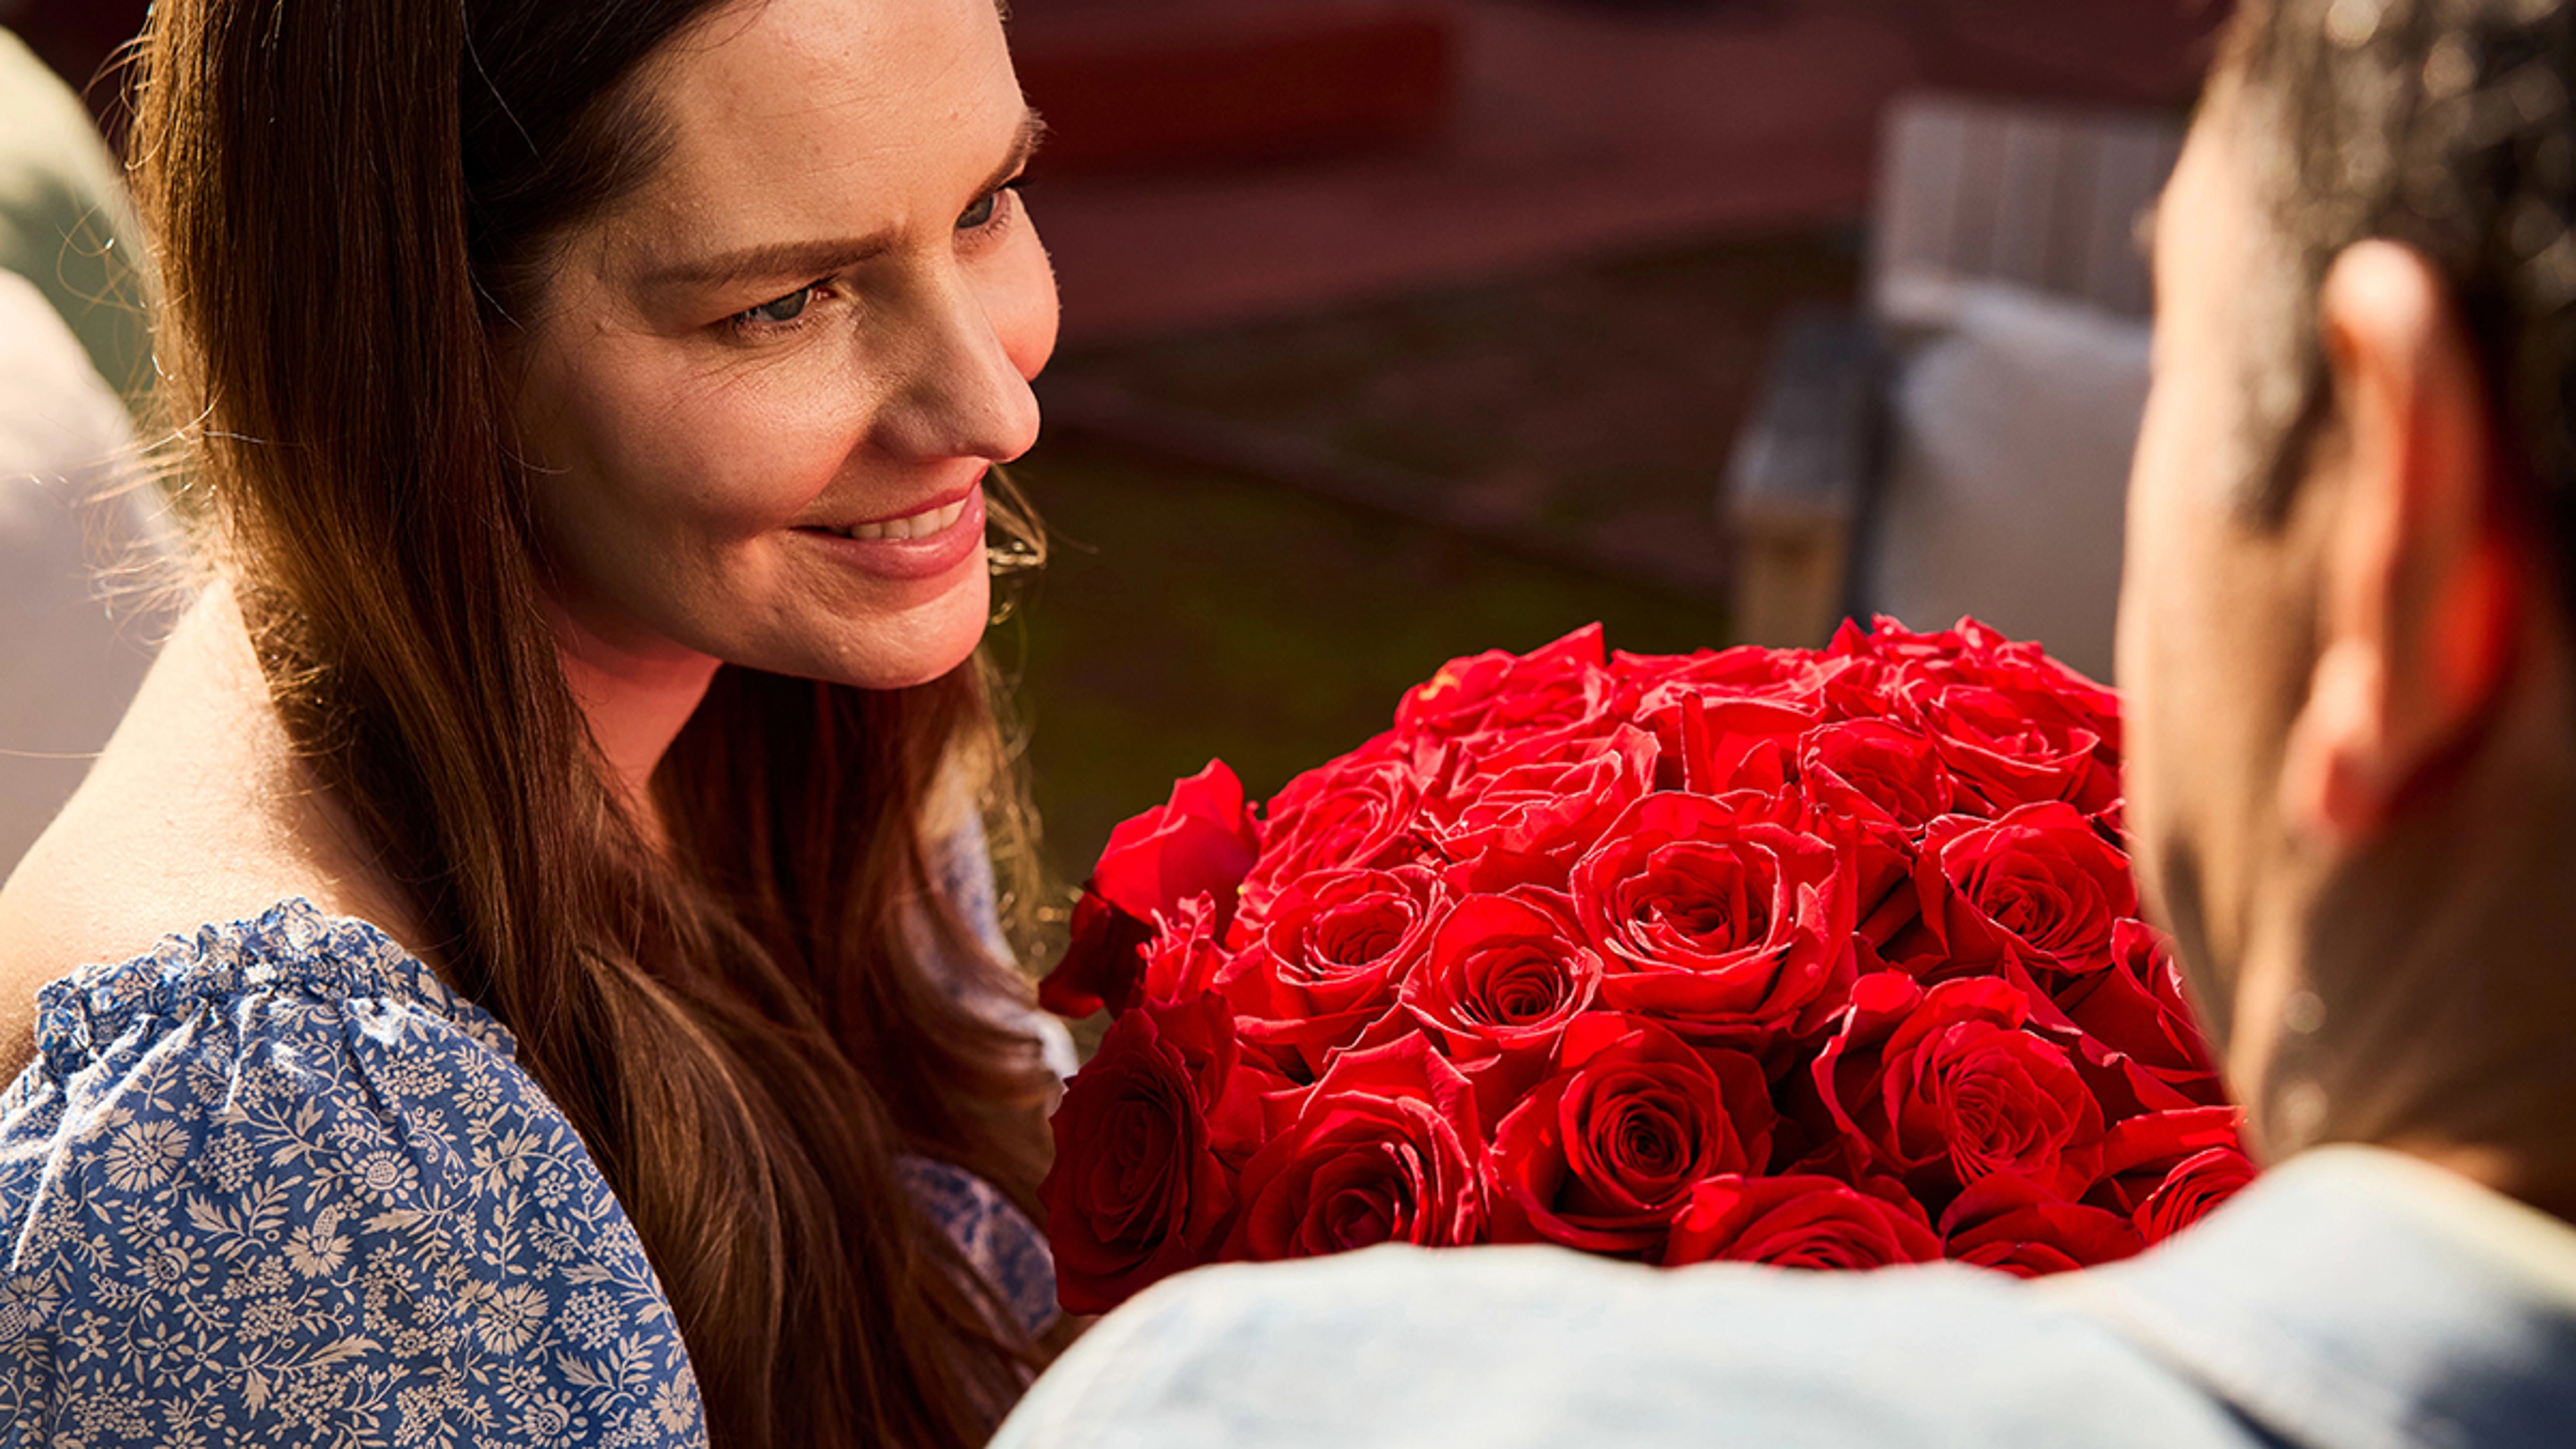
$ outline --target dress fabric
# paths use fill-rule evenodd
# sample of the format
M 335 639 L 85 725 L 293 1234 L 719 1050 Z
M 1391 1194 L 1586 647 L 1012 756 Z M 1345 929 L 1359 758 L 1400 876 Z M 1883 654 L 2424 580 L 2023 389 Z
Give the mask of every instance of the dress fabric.
M 87 1448 L 234 1444 L 704 1446 L 698 1388 L 673 1313 L 628 1219 L 574 1131 L 515 1060 L 512 1034 L 369 923 L 327 916 L 297 899 L 246 923 L 207 926 L 128 963 L 85 967 L 39 994 L 38 1056 L 0 1101 L 0 1446 L 77 1443 Z M 940 1182 L 921 1197 L 974 1261 L 1037 1277 L 1009 1240 L 1016 1229 L 1043 1256 L 1042 1238 L 997 1193 L 958 1170 L 907 1167 L 907 1178 Z M 997 1277 L 1010 1304 L 1033 1302 L 1036 1289 Z

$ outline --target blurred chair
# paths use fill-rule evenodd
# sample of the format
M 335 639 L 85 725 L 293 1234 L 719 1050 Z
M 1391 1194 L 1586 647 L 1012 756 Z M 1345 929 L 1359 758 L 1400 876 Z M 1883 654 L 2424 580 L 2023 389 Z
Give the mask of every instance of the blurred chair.
M 2183 128 L 2166 117 L 2017 107 L 1920 96 L 1892 107 L 1882 145 L 1869 276 L 1861 315 L 1804 311 L 1785 326 L 1761 397 L 1731 460 L 1723 506 L 1739 546 L 1735 607 L 1741 636 L 1768 645 L 1820 643 L 1845 614 L 1890 613 L 1917 627 L 1939 628 L 1971 613 L 2009 634 L 2038 638 L 2075 667 L 2109 677 L 2126 470 L 2145 396 L 2151 287 L 2138 227 L 2177 159 Z

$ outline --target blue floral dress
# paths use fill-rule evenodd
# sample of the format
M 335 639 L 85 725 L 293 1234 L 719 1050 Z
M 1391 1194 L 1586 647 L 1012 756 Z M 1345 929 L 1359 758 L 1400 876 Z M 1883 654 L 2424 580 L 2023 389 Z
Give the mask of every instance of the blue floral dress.
M 512 1035 L 371 925 L 321 913 L 299 899 L 242 924 L 209 926 L 127 963 L 86 967 L 40 993 L 37 1058 L 0 1099 L 0 1445 L 688 1445 L 706 1443 L 697 1388 L 673 1314 L 629 1221 L 572 1129 L 515 1060 Z M 942 1163 L 911 1162 L 907 1180 L 1034 1332 L 1053 1321 L 1054 1281 L 1041 1238 L 991 1186 Z

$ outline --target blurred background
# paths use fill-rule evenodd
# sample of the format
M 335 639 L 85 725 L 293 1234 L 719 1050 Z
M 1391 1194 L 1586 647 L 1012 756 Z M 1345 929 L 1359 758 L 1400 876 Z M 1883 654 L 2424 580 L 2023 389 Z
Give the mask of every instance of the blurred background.
M 1926 628 L 1971 612 L 2106 675 L 2121 483 L 2145 383 L 2147 291 L 2136 226 L 2169 165 L 2225 8 L 2218 0 L 1014 0 L 1012 28 L 1025 88 L 1054 130 L 1027 199 L 1056 263 L 1066 322 L 1060 358 L 1039 385 L 1048 431 L 1017 474 L 1053 530 L 1054 556 L 996 636 L 1019 687 L 1053 865 L 1078 881 L 1115 822 L 1162 799 L 1174 777 L 1223 756 L 1258 795 L 1385 727 L 1398 693 L 1458 653 L 1534 646 L 1597 619 L 1615 646 L 1654 653 L 1738 642 L 1817 644 L 1846 611 L 1884 609 Z M 114 86 L 91 81 L 142 18 L 139 0 L 0 0 L 0 19 L 115 132 Z M 0 104 L 0 203 L 14 161 Z

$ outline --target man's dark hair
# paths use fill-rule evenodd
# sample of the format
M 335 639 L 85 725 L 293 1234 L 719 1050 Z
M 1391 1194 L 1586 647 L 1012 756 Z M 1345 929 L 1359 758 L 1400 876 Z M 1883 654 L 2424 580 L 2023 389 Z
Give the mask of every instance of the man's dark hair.
M 2225 70 L 2238 87 L 2229 137 L 2269 232 L 2249 351 L 2249 423 L 2261 474 L 2256 503 L 2268 518 L 2284 513 L 2331 399 L 2317 321 L 2317 293 L 2336 255 L 2372 237 L 2405 243 L 2426 256 L 2451 284 L 2489 387 L 2508 463 L 2521 473 L 2534 524 L 2548 527 L 2561 563 L 2576 557 L 2576 0 L 2244 0 Z

